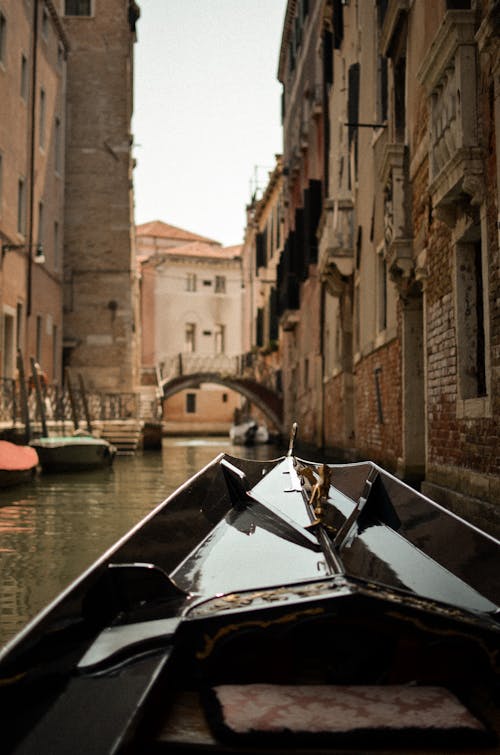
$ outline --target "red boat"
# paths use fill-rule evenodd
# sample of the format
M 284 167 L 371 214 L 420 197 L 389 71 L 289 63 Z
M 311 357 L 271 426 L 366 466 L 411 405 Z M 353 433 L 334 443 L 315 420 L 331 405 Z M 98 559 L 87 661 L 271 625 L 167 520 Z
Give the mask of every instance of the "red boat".
M 34 476 L 39 462 L 38 454 L 34 448 L 24 445 L 19 445 L 4 440 L 0 440 L 0 487 L 6 487 L 27 482 Z

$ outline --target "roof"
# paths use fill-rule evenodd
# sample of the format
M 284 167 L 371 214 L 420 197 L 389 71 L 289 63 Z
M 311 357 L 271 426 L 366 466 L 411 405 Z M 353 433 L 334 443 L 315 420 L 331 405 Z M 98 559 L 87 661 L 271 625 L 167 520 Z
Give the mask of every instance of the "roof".
M 136 226 L 136 236 L 144 237 L 145 236 L 153 236 L 159 238 L 169 239 L 175 241 L 186 241 L 184 242 L 201 241 L 210 244 L 216 244 L 220 246 L 220 242 L 202 236 L 166 223 L 160 220 L 156 220 L 141 224 Z
M 186 257 L 210 260 L 231 260 L 241 258 L 242 245 L 238 245 L 226 247 L 215 247 L 209 243 L 196 241 L 181 246 L 165 248 L 146 259 L 155 264 L 160 264 L 169 257 Z

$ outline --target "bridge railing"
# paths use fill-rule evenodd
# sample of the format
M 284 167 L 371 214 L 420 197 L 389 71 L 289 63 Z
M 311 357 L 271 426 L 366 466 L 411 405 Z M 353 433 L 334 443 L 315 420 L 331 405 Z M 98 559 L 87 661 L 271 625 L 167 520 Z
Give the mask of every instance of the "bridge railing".
M 170 356 L 162 362 L 160 371 L 161 383 L 164 384 L 176 377 L 197 374 L 217 374 L 223 377 L 246 378 L 251 379 L 281 394 L 281 371 L 277 358 L 273 359 L 273 355 L 265 355 L 257 351 L 253 351 L 238 355 L 227 355 L 223 354 L 209 355 L 202 355 L 186 352 Z

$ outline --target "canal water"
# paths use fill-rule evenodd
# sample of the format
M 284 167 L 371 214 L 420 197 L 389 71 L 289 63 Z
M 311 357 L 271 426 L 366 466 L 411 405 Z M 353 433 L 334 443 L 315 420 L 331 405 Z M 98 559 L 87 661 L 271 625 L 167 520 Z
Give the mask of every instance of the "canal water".
M 0 490 L 0 648 L 30 620 L 123 535 L 184 482 L 212 460 L 220 452 L 246 458 L 277 458 L 285 449 L 267 445 L 248 447 L 232 446 L 227 438 L 180 438 L 164 438 L 161 449 L 140 452 L 133 456 L 117 456 L 111 469 L 75 474 L 55 475 L 41 474 L 28 485 Z

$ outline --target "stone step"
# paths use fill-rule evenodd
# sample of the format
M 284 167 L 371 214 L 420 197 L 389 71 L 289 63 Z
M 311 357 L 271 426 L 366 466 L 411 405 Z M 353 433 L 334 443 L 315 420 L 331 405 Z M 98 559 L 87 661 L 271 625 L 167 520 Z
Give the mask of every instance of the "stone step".
M 135 420 L 125 421 L 106 421 L 102 422 L 100 430 L 100 435 L 109 442 L 116 446 L 118 455 L 133 455 L 138 449 L 142 447 L 142 429 L 143 423 Z

